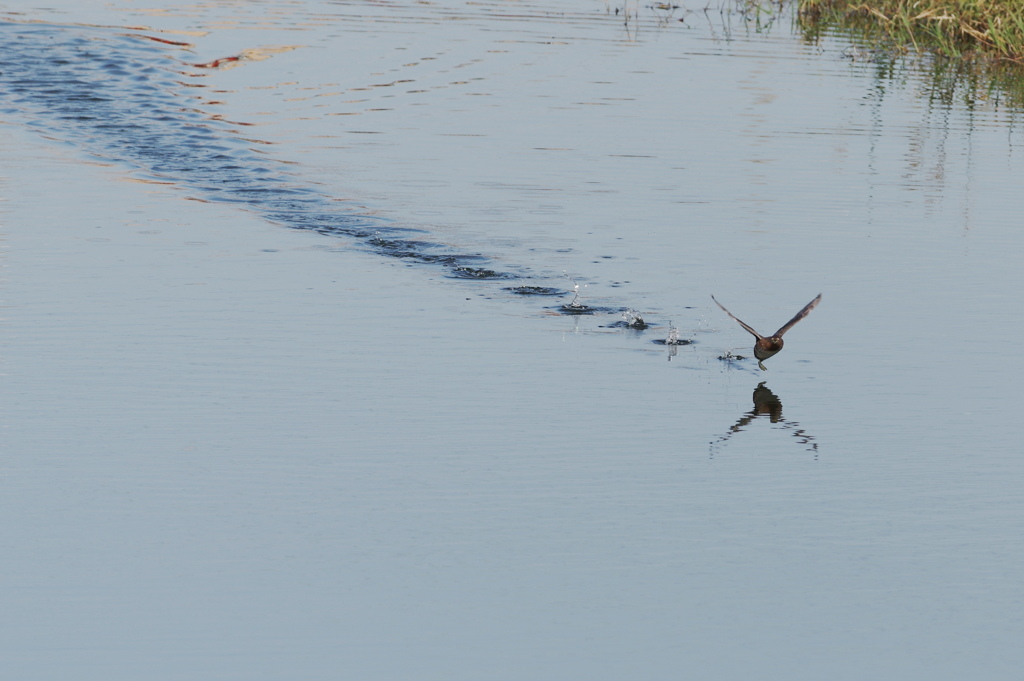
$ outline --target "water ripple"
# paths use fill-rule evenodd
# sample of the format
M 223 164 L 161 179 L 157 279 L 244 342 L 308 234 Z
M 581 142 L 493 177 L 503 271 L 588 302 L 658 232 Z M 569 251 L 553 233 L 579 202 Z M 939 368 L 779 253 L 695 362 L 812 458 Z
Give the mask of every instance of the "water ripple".
M 236 136 L 227 124 L 196 108 L 194 102 L 180 91 L 181 64 L 173 51 L 186 44 L 105 28 L 0 22 L 0 38 L 5 46 L 0 54 L 0 113 L 18 118 L 42 133 L 74 144 L 91 154 L 126 165 L 149 176 L 193 191 L 203 200 L 238 204 L 261 214 L 266 220 L 292 229 L 307 230 L 328 236 L 358 239 L 367 248 L 386 256 L 446 268 L 452 278 L 486 281 L 522 278 L 526 271 L 511 272 L 495 270 L 491 259 L 480 254 L 454 252 L 449 246 L 424 239 L 407 239 L 412 230 L 397 227 L 380 218 L 337 209 L 337 199 L 302 184 L 269 164 L 267 158 L 247 146 L 253 142 Z

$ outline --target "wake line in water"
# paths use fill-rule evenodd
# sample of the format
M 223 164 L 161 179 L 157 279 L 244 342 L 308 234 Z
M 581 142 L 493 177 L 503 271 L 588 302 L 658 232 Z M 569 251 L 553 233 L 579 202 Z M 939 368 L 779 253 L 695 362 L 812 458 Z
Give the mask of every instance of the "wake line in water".
M 382 255 L 444 267 L 452 277 L 476 280 L 509 280 L 525 278 L 526 273 L 494 270 L 488 256 L 453 252 L 448 246 L 412 237 L 418 230 L 394 227 L 385 220 L 338 209 L 336 199 L 303 185 L 271 166 L 226 124 L 195 108 L 180 91 L 182 85 L 173 50 L 188 45 L 110 28 L 0 22 L 0 113 L 16 117 L 42 133 L 69 142 L 96 156 L 128 165 L 156 179 L 195 191 L 204 200 L 235 203 L 256 211 L 276 224 L 326 235 L 355 238 Z M 522 295 L 546 295 L 566 293 L 549 287 L 521 286 L 508 289 Z M 562 308 L 571 315 L 592 311 L 584 305 Z

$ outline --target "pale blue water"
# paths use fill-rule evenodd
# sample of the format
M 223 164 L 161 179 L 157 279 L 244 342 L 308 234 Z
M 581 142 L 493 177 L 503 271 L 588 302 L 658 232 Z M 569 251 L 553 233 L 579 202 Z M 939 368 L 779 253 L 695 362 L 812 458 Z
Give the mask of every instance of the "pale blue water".
M 483 679 L 1016 678 L 1021 665 L 1022 466 L 1016 402 L 1020 234 L 1020 113 L 991 95 L 945 97 L 923 64 L 847 60 L 842 40 L 804 44 L 783 17 L 768 31 L 749 30 L 739 14 L 679 10 L 661 20 L 645 7 L 627 25 L 600 1 L 558 6 L 506 2 L 399 5 L 349 2 L 0 6 L 0 216 L 3 318 L 0 573 L 0 671 L 15 679 Z M 751 338 L 711 303 L 711 293 L 761 332 L 773 331 L 820 291 L 824 299 L 761 372 L 753 361 L 721 362 L 724 352 L 751 356 Z M 572 297 L 516 296 L 510 286 L 573 287 L 565 271 L 580 284 L 583 303 L 611 311 L 572 317 L 556 309 Z M 751 396 L 762 380 L 784 406 L 775 419 L 755 411 Z M 616 327 L 621 307 L 638 309 L 653 327 L 643 332 Z M 659 346 L 671 321 L 693 345 Z M 235 69 L 196 66 L 243 54 Z M 479 279 L 482 269 L 512 278 Z

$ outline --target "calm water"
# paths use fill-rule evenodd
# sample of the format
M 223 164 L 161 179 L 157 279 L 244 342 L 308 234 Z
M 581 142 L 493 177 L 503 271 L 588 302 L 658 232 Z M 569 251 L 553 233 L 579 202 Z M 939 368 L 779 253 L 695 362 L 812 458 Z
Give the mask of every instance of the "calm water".
M 1022 114 L 990 94 L 934 78 L 928 63 L 872 61 L 840 39 L 803 42 L 786 16 L 750 22 L 734 11 L 666 10 L 594 1 L 395 4 L 370 2 L 88 3 L 60 0 L 42 8 L 0 3 L 0 228 L 4 453 L 0 466 L 0 671 L 16 679 L 1016 679 L 1023 664 L 1024 472 L 1017 402 L 1022 193 Z M 711 303 L 711 293 L 760 332 L 773 331 L 820 291 L 824 299 L 761 372 L 750 358 L 752 338 Z M 645 331 L 622 328 L 620 309 L 635 308 L 651 326 Z M 564 315 L 575 282 L 592 315 Z M 670 323 L 690 345 L 665 347 Z M 519 287 L 552 288 L 553 296 L 519 295 Z

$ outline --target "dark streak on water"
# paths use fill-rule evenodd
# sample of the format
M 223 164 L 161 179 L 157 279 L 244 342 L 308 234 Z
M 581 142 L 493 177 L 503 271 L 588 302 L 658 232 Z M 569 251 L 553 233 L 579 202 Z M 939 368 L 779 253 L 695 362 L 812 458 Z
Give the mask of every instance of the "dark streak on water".
M 327 236 L 355 239 L 381 255 L 445 268 L 453 278 L 481 281 L 519 279 L 528 275 L 495 270 L 487 256 L 454 252 L 447 245 L 409 237 L 422 231 L 396 227 L 379 218 L 338 210 L 334 198 L 303 185 L 274 167 L 225 124 L 199 109 L 182 93 L 181 64 L 168 41 L 101 28 L 34 25 L 0 22 L 0 113 L 17 117 L 43 134 L 61 139 L 104 159 L 128 165 L 150 177 L 194 191 L 204 200 L 234 203 L 260 213 L 266 220 L 292 229 L 307 230 Z M 522 294 L 549 295 L 528 287 L 515 292 Z
M 560 296 L 567 295 L 568 292 L 557 288 L 537 286 L 518 286 L 505 288 L 505 290 L 517 295 L 536 296 Z

